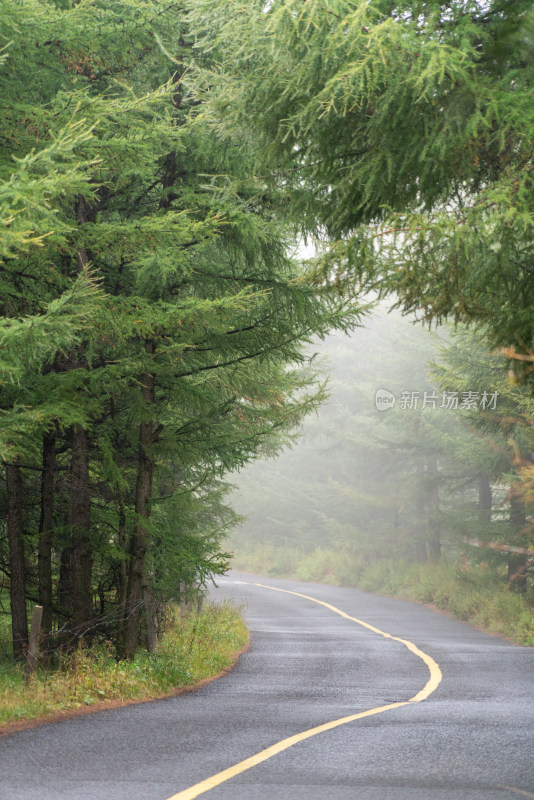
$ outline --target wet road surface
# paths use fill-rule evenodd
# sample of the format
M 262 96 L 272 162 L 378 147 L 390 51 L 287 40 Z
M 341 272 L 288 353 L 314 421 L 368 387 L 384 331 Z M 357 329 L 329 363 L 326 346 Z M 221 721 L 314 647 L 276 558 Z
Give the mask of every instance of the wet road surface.
M 534 648 L 519 648 L 416 604 L 375 596 L 354 590 L 256 577 L 233 572 L 214 593 L 217 599 L 233 598 L 241 604 L 251 632 L 251 646 L 232 673 L 191 694 L 55 723 L 0 739 L 0 800 L 168 800 L 204 780 L 285 739 L 328 722 L 395 703 L 405 704 L 349 723 L 306 739 L 197 796 L 212 800 L 353 800 L 509 800 L 534 796 Z M 439 665 L 443 679 L 422 702 L 408 703 L 429 683 L 429 666 L 402 642 L 384 637 L 309 599 L 260 587 L 256 583 L 308 595 L 413 645 Z

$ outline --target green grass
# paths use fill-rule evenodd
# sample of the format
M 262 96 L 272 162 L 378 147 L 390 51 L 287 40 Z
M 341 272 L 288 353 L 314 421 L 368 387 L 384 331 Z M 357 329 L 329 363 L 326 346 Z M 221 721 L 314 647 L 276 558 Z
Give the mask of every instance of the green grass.
M 506 636 L 518 644 L 534 646 L 534 609 L 531 599 L 510 590 L 503 576 L 488 566 L 441 562 L 418 564 L 396 560 L 379 559 L 370 565 L 358 556 L 320 546 L 305 554 L 294 549 L 274 551 L 264 547 L 261 552 L 239 553 L 234 559 L 233 566 L 238 569 L 277 576 L 341 586 L 351 586 L 367 591 L 432 604 L 459 619 L 489 632 Z
M 201 615 L 191 614 L 181 621 L 177 612 L 162 639 L 157 656 L 141 651 L 132 662 L 118 662 L 114 659 L 111 646 L 104 644 L 80 648 L 52 672 L 39 668 L 26 686 L 22 667 L 5 661 L 0 666 L 0 728 L 15 720 L 26 720 L 42 718 L 64 711 L 90 706 L 103 701 L 131 701 L 161 697 L 219 674 L 235 662 L 236 655 L 248 642 L 248 631 L 237 609 L 227 602 L 220 605 L 207 604 Z
M 484 565 L 472 566 L 443 563 L 410 564 L 397 561 L 385 561 L 376 564 L 361 574 L 359 585 L 362 589 L 432 604 L 459 619 L 491 633 L 503 635 L 522 645 L 534 645 L 534 609 L 525 596 L 510 590 L 507 583 L 492 569 Z

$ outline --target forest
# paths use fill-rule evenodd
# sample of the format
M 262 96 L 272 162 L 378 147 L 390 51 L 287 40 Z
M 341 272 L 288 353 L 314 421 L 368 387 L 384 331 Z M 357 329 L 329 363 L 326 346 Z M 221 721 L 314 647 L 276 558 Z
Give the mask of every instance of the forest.
M 239 520 L 228 492 L 237 472 L 256 459 L 249 493 L 259 499 L 260 522 L 246 538 L 252 550 L 269 537 L 288 539 L 297 552 L 325 544 L 366 559 L 387 557 L 437 561 L 443 556 L 494 562 L 503 584 L 531 598 L 534 555 L 531 519 L 534 487 L 532 368 L 534 361 L 533 14 L 529 0 L 460 0 L 451 4 L 382 0 L 275 0 L 264 2 L 124 0 L 5 0 L 0 7 L 0 562 L 3 611 L 10 617 L 13 658 L 26 658 L 31 607 L 43 606 L 41 649 L 51 654 L 101 636 L 112 643 L 118 658 L 131 660 L 138 648 L 153 648 L 165 602 L 204 591 L 211 578 L 228 570 L 232 550 L 225 538 Z M 291 445 L 304 418 L 319 408 L 331 390 L 338 410 L 325 427 L 310 417 L 304 445 L 310 473 L 304 486 L 297 466 L 279 479 L 304 496 L 298 525 L 290 524 L 283 487 L 262 475 L 278 462 L 259 462 Z M 419 327 L 399 327 L 402 314 L 433 330 L 449 323 L 437 355 Z M 399 393 L 396 407 L 382 414 L 374 406 L 376 389 Z M 316 351 L 326 344 L 338 369 L 330 386 Z M 432 414 L 432 394 L 447 394 L 455 408 Z M 322 475 L 321 447 L 336 452 L 329 475 Z M 429 408 L 413 408 L 416 392 Z M 378 301 L 381 326 L 371 314 Z
M 528 476 L 532 448 L 530 399 L 523 387 L 511 379 L 504 356 L 489 350 L 483 338 L 462 327 L 429 331 L 379 303 L 363 328 L 349 336 L 336 334 L 314 348 L 329 378 L 327 402 L 303 423 L 293 444 L 273 459 L 257 461 L 237 476 L 233 502 L 243 521 L 229 534 L 229 547 L 235 554 L 234 564 L 245 570 L 382 591 L 432 602 L 464 619 L 478 622 L 485 612 L 487 624 L 530 641 L 532 634 L 528 611 L 533 599 L 532 567 L 534 554 Z M 386 390 L 394 399 L 392 405 L 382 406 L 379 399 Z M 484 604 L 503 607 L 484 611 Z

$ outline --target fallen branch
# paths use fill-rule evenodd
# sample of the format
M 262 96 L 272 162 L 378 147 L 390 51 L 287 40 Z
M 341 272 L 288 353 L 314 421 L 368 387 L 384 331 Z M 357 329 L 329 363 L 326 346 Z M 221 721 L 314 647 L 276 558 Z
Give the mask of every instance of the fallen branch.
M 492 549 L 503 552 L 507 552 L 515 554 L 534 556 L 534 548 L 512 546 L 496 542 L 487 542 L 479 539 L 469 538 L 461 539 L 464 543 L 475 547 Z

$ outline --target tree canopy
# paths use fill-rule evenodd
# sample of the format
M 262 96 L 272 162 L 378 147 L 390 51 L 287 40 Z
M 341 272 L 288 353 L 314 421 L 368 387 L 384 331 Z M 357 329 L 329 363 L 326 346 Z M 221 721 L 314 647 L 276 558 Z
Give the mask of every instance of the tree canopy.
M 488 325 L 492 342 L 529 353 L 533 343 L 532 317 L 532 148 L 534 121 L 531 98 L 534 40 L 534 13 L 529 0 L 463 0 L 454 3 L 324 0 L 302 3 L 296 0 L 240 5 L 190 0 L 201 48 L 213 48 L 215 19 L 222 47 L 217 66 L 203 75 L 217 87 L 212 96 L 213 114 L 222 117 L 219 127 L 224 134 L 259 140 L 257 170 L 288 191 L 289 203 L 304 228 L 329 242 L 316 267 L 326 280 L 377 289 L 384 295 L 392 295 L 400 307 L 430 322 L 449 318 Z
M 529 383 L 534 349 L 532 270 L 532 182 L 534 13 L 528 0 L 459 0 L 455 3 L 328 0 L 228 3 L 223 0 L 187 0 L 179 5 L 153 0 L 63 2 L 59 0 L 5 0 L 0 9 L 0 308 L 0 418 L 1 502 L 6 511 L 0 559 L 9 581 L 15 657 L 23 657 L 27 638 L 27 601 L 38 599 L 44 606 L 44 626 L 54 647 L 60 628 L 77 637 L 104 627 L 115 640 L 120 655 L 131 656 L 142 637 L 143 609 L 176 593 L 181 581 L 203 581 L 226 565 L 221 539 L 235 517 L 223 501 L 227 474 L 269 449 L 275 450 L 323 394 L 308 362 L 305 343 L 334 329 L 348 330 L 360 321 L 369 289 L 431 324 L 449 318 L 482 327 L 491 345 L 505 347 L 522 379 Z M 301 265 L 295 241 L 318 241 L 318 256 Z
M 288 213 L 299 223 L 302 234 L 320 243 L 314 263 L 317 279 L 339 291 L 374 292 L 431 326 L 450 320 L 478 328 L 485 339 L 473 345 L 480 366 L 456 364 L 455 385 L 475 384 L 488 366 L 485 349 L 502 348 L 491 369 L 499 371 L 500 392 L 511 404 L 494 424 L 493 434 L 497 437 L 514 487 L 510 495 L 520 530 L 525 528 L 524 512 L 515 508 L 518 473 L 530 487 L 528 412 L 521 423 L 513 395 L 514 379 L 527 385 L 519 405 L 528 403 L 534 358 L 532 229 L 534 202 L 532 178 L 534 13 L 530 2 L 460 0 L 456 3 L 323 0 L 236 4 L 190 0 L 188 7 L 199 50 L 218 55 L 198 70 L 197 79 L 205 92 L 213 126 L 229 141 L 258 142 L 254 168 L 266 183 L 286 191 Z M 494 477 L 497 469 L 485 447 L 478 443 L 470 464 L 474 477 L 479 473 L 473 461 L 488 459 L 487 468 Z M 431 498 L 433 484 L 446 477 L 446 464 L 442 461 L 440 474 L 426 482 L 425 498 Z M 466 446 L 449 449 L 450 456 L 465 465 Z M 503 367 L 508 357 L 517 376 L 511 381 Z M 439 442 L 434 434 L 427 442 L 429 455 Z M 490 480 L 480 463 L 481 482 Z
M 306 365 L 304 342 L 333 328 L 350 329 L 361 313 L 352 300 L 325 292 L 294 257 L 296 228 L 284 213 L 284 194 L 255 177 L 249 147 L 231 148 L 203 115 L 204 97 L 187 78 L 198 55 L 191 46 L 187 16 L 181 8 L 160 2 L 103 3 L 96 0 L 72 5 L 26 0 L 4 3 L 0 12 L 2 34 L 0 156 L 2 322 L 0 326 L 0 377 L 2 381 L 0 453 L 5 481 L 0 500 L 7 512 L 1 564 L 9 578 L 15 656 L 23 657 L 27 636 L 26 600 L 39 600 L 44 607 L 44 626 L 51 648 L 58 643 L 57 629 L 68 631 L 73 639 L 103 629 L 116 641 L 119 654 L 131 657 L 140 639 L 143 606 L 178 594 L 180 583 L 202 583 L 228 566 L 221 539 L 235 516 L 224 504 L 224 476 L 256 455 L 275 432 L 282 438 L 321 399 L 321 388 Z

